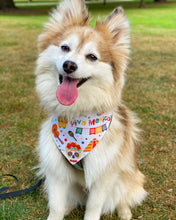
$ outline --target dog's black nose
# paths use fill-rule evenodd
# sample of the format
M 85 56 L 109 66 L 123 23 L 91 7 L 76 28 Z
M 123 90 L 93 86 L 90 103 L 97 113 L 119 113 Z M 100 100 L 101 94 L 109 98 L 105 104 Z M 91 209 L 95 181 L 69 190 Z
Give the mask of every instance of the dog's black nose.
M 68 60 L 64 62 L 63 67 L 64 71 L 68 74 L 70 74 L 77 70 L 78 67 L 77 64 L 71 61 Z

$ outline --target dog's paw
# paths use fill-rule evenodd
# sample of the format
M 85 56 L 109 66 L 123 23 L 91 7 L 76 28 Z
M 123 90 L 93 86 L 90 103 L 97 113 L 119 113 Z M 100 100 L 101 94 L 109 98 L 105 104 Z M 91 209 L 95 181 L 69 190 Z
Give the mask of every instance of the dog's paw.
M 69 206 L 71 207 L 67 207 L 65 211 L 65 215 L 69 215 L 72 210 L 76 208 L 73 206 Z
M 119 208 L 118 209 L 118 216 L 119 216 L 121 220 L 130 220 L 132 217 L 131 211 L 129 207 L 121 208 L 123 207 Z
M 47 219 L 48 220 L 63 220 L 63 217 L 60 216 L 52 213 L 51 215 L 50 213 Z
M 57 220 L 57 218 L 53 216 L 49 215 L 47 219 L 48 220 Z
M 47 219 L 48 220 L 57 220 L 59 219 L 55 216 L 56 217 L 49 215 Z
M 121 220 L 130 220 L 132 217 L 131 211 L 129 210 L 123 210 L 122 212 L 118 212 L 118 214 Z

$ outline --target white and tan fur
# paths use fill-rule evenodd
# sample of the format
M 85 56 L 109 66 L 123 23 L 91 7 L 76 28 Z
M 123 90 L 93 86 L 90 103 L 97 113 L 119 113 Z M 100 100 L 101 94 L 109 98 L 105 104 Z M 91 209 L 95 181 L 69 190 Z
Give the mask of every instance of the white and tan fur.
M 130 208 L 140 204 L 145 199 L 147 192 L 143 189 L 144 179 L 143 174 L 138 170 L 136 162 L 136 145 L 138 141 L 138 130 L 136 126 L 137 121 L 133 113 L 122 104 L 121 95 L 124 84 L 124 72 L 126 68 L 129 51 L 129 25 L 122 8 L 117 8 L 107 17 L 102 22 L 97 21 L 95 29 L 88 26 L 88 13 L 83 1 L 79 0 L 64 0 L 51 14 L 50 22 L 46 24 L 45 29 L 39 37 L 39 48 L 40 54 L 37 62 L 36 75 L 36 89 L 40 99 L 41 104 L 48 113 L 48 119 L 43 124 L 41 129 L 38 149 L 40 164 L 39 163 L 40 170 L 39 174 L 46 177 L 45 186 L 48 198 L 49 206 L 49 213 L 48 220 L 62 220 L 64 216 L 79 205 L 85 205 L 86 209 L 85 213 L 84 220 L 98 220 L 102 214 L 108 213 L 117 210 L 120 217 L 127 220 L 131 219 L 131 213 Z M 69 120 L 82 115 L 89 115 L 101 112 L 112 112 L 113 116 L 111 125 L 101 141 L 90 154 L 83 159 L 84 171 L 82 172 L 77 170 L 71 166 L 57 148 L 51 136 L 51 120 L 53 115 L 60 115 L 65 117 Z M 70 106 L 64 106 L 59 103 L 56 97 L 56 92 L 59 80 L 59 74 L 65 74 L 62 67 L 63 62 L 68 59 L 77 63 L 78 69 L 72 73 L 72 78 L 85 78 L 90 77 L 78 90 L 79 94 L 77 100 Z M 93 53 L 98 59 L 95 61 L 91 61 L 85 57 L 89 54 Z M 70 49 L 68 53 L 61 50 L 62 45 L 68 45 Z

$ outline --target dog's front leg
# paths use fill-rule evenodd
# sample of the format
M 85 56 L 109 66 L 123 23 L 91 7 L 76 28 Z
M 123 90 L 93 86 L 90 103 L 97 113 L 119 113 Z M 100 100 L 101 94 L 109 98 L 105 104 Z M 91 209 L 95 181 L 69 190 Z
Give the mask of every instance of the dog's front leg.
M 67 195 L 68 185 L 66 181 L 64 182 L 58 179 L 56 176 L 52 175 L 47 175 L 46 178 L 46 188 L 48 196 L 49 204 L 49 215 L 47 219 L 48 220 L 62 220 L 64 217 L 65 212 L 66 208 L 66 201 Z
M 91 187 L 88 199 L 86 206 L 86 212 L 84 218 L 84 220 L 99 220 L 101 215 L 101 213 L 105 198 L 106 194 L 104 193 L 106 192 L 105 187 L 102 187 L 102 185 L 96 184 L 95 184 Z

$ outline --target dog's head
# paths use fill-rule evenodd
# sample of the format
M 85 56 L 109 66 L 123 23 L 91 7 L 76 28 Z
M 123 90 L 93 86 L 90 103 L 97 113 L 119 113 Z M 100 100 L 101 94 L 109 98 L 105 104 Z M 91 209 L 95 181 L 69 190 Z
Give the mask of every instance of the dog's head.
M 37 63 L 36 76 L 36 85 L 37 91 L 41 100 L 41 104 L 47 109 L 50 114 L 58 114 L 59 112 L 65 114 L 72 112 L 73 115 L 84 114 L 94 112 L 110 111 L 120 102 L 122 89 L 124 82 L 124 72 L 126 67 L 129 51 L 129 25 L 122 8 L 117 8 L 107 17 L 101 22 L 97 20 L 95 28 L 89 27 L 88 24 L 89 19 L 87 10 L 82 0 L 64 0 L 51 14 L 50 22 L 46 24 L 44 32 L 39 37 L 39 48 L 40 54 Z

